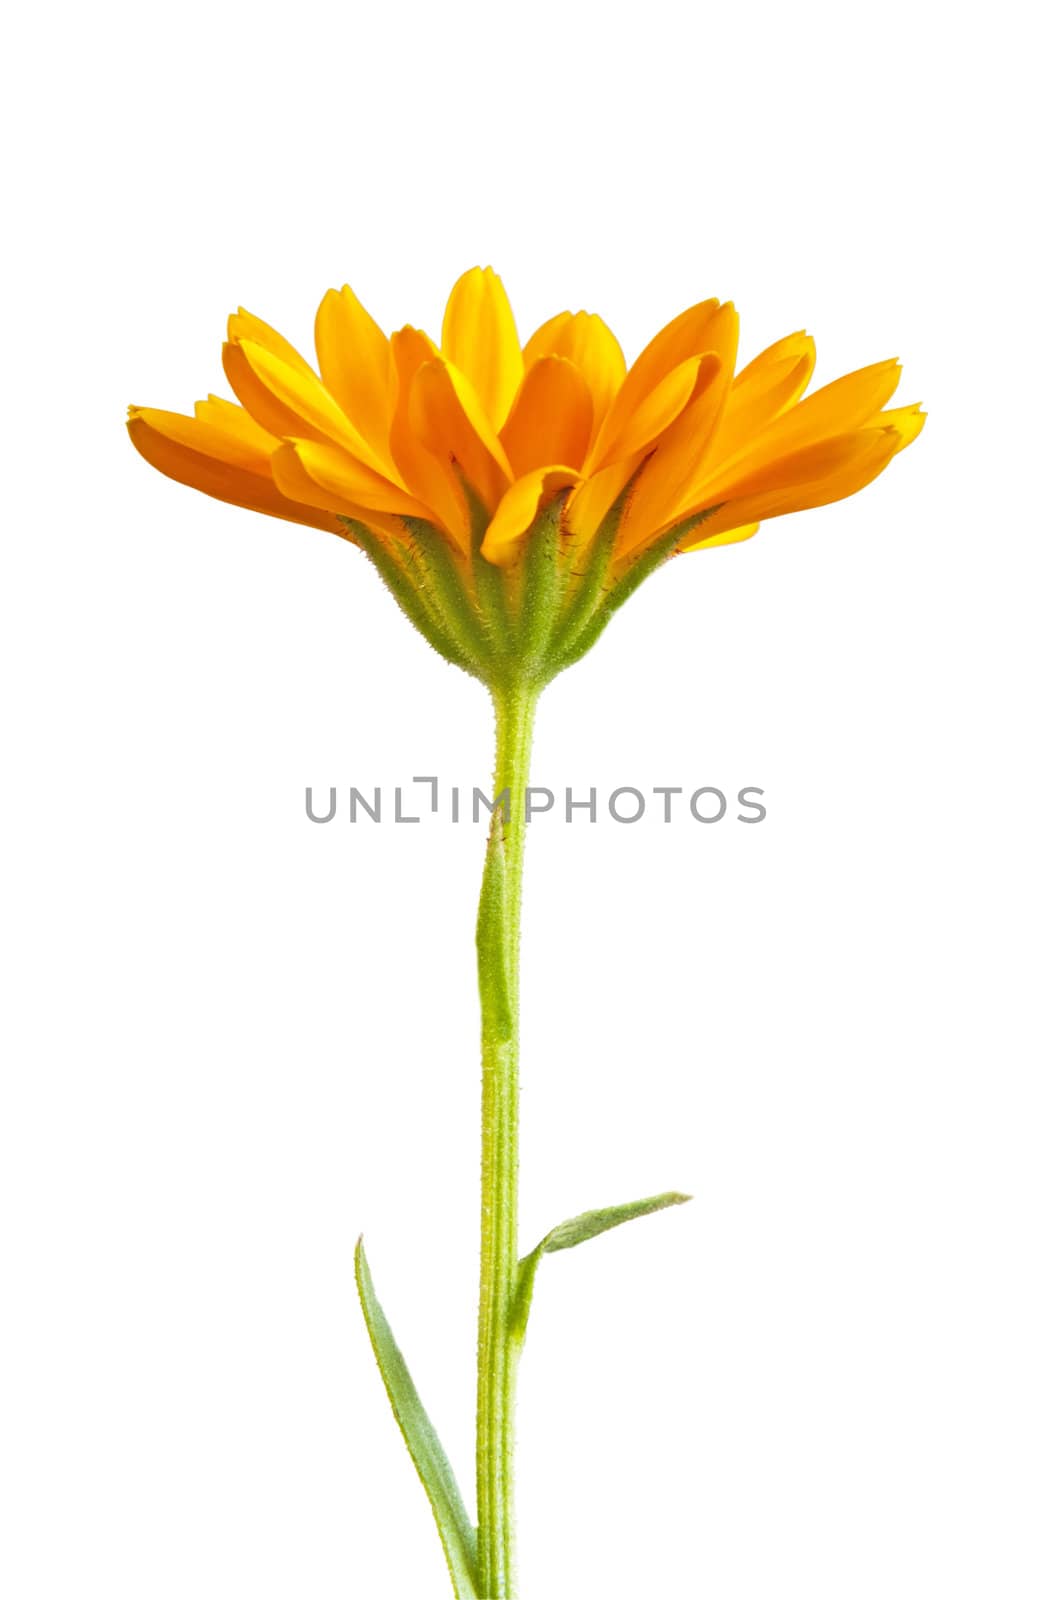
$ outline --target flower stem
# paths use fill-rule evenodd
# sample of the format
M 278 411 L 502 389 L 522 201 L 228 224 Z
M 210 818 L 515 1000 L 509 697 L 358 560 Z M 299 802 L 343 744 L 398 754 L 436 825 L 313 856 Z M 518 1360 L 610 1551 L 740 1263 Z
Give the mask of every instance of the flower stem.
M 481 895 L 477 942 L 482 1019 L 482 1108 L 481 1239 L 477 1411 L 477 1496 L 479 1565 L 482 1600 L 516 1600 L 513 1470 L 516 1375 L 521 1341 L 512 1316 L 518 1271 L 517 1220 L 518 1158 L 518 984 L 521 882 L 525 828 L 525 791 L 528 777 L 537 686 L 520 683 L 493 691 L 496 717 L 496 758 L 494 800 L 505 797 L 493 814 Z

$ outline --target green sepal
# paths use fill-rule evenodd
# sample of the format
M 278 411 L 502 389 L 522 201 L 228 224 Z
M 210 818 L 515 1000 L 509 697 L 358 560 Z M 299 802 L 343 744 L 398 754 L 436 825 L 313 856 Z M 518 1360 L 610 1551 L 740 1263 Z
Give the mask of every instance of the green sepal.
M 404 518 L 404 523 L 412 539 L 417 558 L 424 572 L 426 585 L 452 636 L 475 665 L 473 669 L 476 675 L 481 677 L 487 642 L 476 603 L 467 585 L 468 572 L 461 572 L 453 554 L 446 546 L 438 531 L 432 524 L 416 518 Z
M 349 528 L 355 541 L 374 566 L 385 585 L 407 618 L 429 643 L 445 660 L 476 676 L 477 668 L 474 656 L 459 643 L 450 629 L 422 575 L 416 568 L 409 553 L 391 551 L 382 540 L 365 525 L 350 518 L 341 517 L 340 521 Z
M 392 1409 L 431 1506 L 451 1576 L 455 1600 L 481 1600 L 478 1571 L 477 1540 L 446 1454 L 424 1409 L 407 1366 L 377 1298 L 365 1254 L 361 1237 L 355 1249 L 355 1276 L 360 1302 L 374 1353 Z
M 599 525 L 587 551 L 583 552 L 579 570 L 569 561 L 567 575 L 569 592 L 558 619 L 550 643 L 550 663 L 566 660 L 568 651 L 596 610 L 602 598 L 623 512 L 639 473 L 637 471 L 623 488 Z
M 458 474 L 465 495 L 469 513 L 472 554 L 471 562 L 472 578 L 478 612 L 488 644 L 489 667 L 488 678 L 495 678 L 500 663 L 503 668 L 509 663 L 514 650 L 515 632 L 505 572 L 482 556 L 483 540 L 491 520 L 489 512 L 459 470 Z
M 544 507 L 532 524 L 525 538 L 520 567 L 523 577 L 519 627 L 523 659 L 533 672 L 539 669 L 551 632 L 555 625 L 563 591 L 564 575 L 562 563 L 562 514 L 568 491 L 563 491 Z
M 519 559 L 502 569 L 482 556 L 482 542 L 491 518 L 474 492 L 462 479 L 469 508 L 471 549 L 463 555 L 452 549 L 433 523 L 411 517 L 402 518 L 409 539 L 392 547 L 363 523 L 341 516 L 350 537 L 362 548 L 410 621 L 443 657 L 478 678 L 496 693 L 518 686 L 537 690 L 588 652 L 615 613 L 651 573 L 673 555 L 685 538 L 719 508 L 711 507 L 668 529 L 615 570 L 614 559 L 623 513 L 639 475 L 637 470 L 609 508 L 588 547 L 576 552 L 565 526 L 566 489 L 545 504 L 527 531 Z
M 543 1255 L 570 1248 L 626 1222 L 688 1201 L 693 1197 L 677 1192 L 666 1192 L 643 1200 L 583 1213 L 567 1220 L 550 1231 L 532 1252 L 520 1260 L 512 1313 L 512 1323 L 514 1336 L 522 1340 L 526 1331 L 538 1265 Z
M 581 658 L 597 640 L 613 616 L 645 580 L 676 552 L 683 539 L 711 515 L 711 510 L 698 513 L 672 528 L 642 551 L 616 581 L 603 592 L 595 608 L 578 633 L 569 636 L 554 661 L 554 670 L 560 672 Z

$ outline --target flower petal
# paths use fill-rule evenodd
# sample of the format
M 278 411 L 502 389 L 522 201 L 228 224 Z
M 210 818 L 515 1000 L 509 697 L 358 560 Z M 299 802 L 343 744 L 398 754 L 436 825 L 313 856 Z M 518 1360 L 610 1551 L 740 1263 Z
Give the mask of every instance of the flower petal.
M 216 436 L 212 430 L 197 430 L 194 419 L 148 408 L 131 407 L 127 426 L 135 448 L 153 467 L 172 479 L 228 503 L 295 522 L 312 525 L 349 538 L 335 517 L 312 506 L 285 498 L 271 478 L 212 454 Z M 201 447 L 197 449 L 191 440 L 200 439 Z
M 329 289 L 321 302 L 315 322 L 315 341 L 322 381 L 353 424 L 380 457 L 388 460 L 390 351 L 386 335 L 359 302 L 350 287 L 345 285 L 340 291 Z
M 460 370 L 475 391 L 491 427 L 497 431 L 506 418 L 523 376 L 524 366 L 514 318 L 506 292 L 499 277 L 490 269 L 473 268 L 458 279 L 451 293 L 444 316 L 441 345 L 443 356 Z
M 815 363 L 815 341 L 803 330 L 786 336 L 767 347 L 736 373 L 733 386 L 736 391 L 748 387 L 758 387 L 761 383 L 765 373 L 775 368 L 778 363 L 794 363 L 806 358 Z
M 866 429 L 872 430 L 887 426 L 897 432 L 900 441 L 897 447 L 897 452 L 906 448 L 921 432 L 926 420 L 926 415 L 918 404 L 881 412 L 866 425 Z
M 193 417 L 149 408 L 135 408 L 135 414 L 150 427 L 175 443 L 266 478 L 270 478 L 269 457 L 277 442 L 240 407 L 211 395 L 206 401 L 195 402 Z
M 209 394 L 205 400 L 194 402 L 194 415 L 199 421 L 210 424 L 232 441 L 234 447 L 256 455 L 271 451 L 275 442 L 273 436 L 264 429 L 239 405 L 220 396 Z
M 421 442 L 411 425 L 409 409 L 410 392 L 415 374 L 425 364 L 438 359 L 438 349 L 423 332 L 408 326 L 391 336 L 392 423 L 389 441 L 391 457 L 411 493 L 431 509 L 433 521 L 464 550 L 468 550 L 470 541 L 470 519 L 467 501 L 449 458 L 440 459 Z
M 695 360 L 696 376 L 690 401 L 660 437 L 635 486 L 625 510 L 618 545 L 618 553 L 624 556 L 646 543 L 680 516 L 682 505 L 703 476 L 703 463 L 711 451 L 714 432 L 728 395 L 729 372 L 714 353 Z
M 807 387 L 814 367 L 815 351 L 813 342 L 806 334 L 796 334 L 778 342 L 749 363 L 734 379 L 729 398 L 714 441 L 713 453 L 716 459 L 724 462 L 754 439 L 767 424 L 795 404 Z
M 549 355 L 565 357 L 575 363 L 585 378 L 593 399 L 594 411 L 594 432 L 598 430 L 625 377 L 626 365 L 622 349 L 612 332 L 599 316 L 581 311 L 577 313 L 563 312 L 548 321 L 533 335 L 524 348 L 524 366 L 530 370 L 537 360 Z
M 550 318 L 535 331 L 524 346 L 523 355 L 525 370 L 529 369 L 536 361 L 548 355 L 562 353 L 560 347 L 566 329 L 573 319 L 573 314 L 568 311 L 563 311 Z
M 283 443 L 272 453 L 271 464 L 274 481 L 283 493 L 291 498 L 345 515 L 356 516 L 362 510 L 402 517 L 428 518 L 427 508 L 403 490 L 334 446 L 313 441 L 296 440 Z
M 578 474 L 563 464 L 538 468 L 517 479 L 506 491 L 486 531 L 482 545 L 482 553 L 486 559 L 499 566 L 507 565 L 516 554 L 520 539 L 533 523 L 545 498 L 578 481 Z
M 818 390 L 779 416 L 738 448 L 733 460 L 759 463 L 809 444 L 859 428 L 886 404 L 896 389 L 901 373 L 899 362 L 892 360 L 875 364 L 846 375 Z M 730 473 L 732 463 L 724 463 L 720 456 L 720 468 Z
M 689 536 L 689 540 L 681 543 L 678 549 L 687 553 L 698 550 L 743 542 L 756 534 L 761 524 L 757 522 L 746 524 L 705 537 L 701 536 L 704 530 L 712 526 L 712 518 L 700 528 L 696 530 Z
M 737 315 L 731 303 L 721 306 L 719 300 L 708 300 L 690 308 L 666 325 L 644 349 L 628 373 L 604 422 L 596 447 L 596 463 L 602 463 L 611 454 L 614 441 L 648 395 L 680 364 L 694 357 L 713 352 L 719 354 L 725 365 L 737 348 Z
M 454 461 L 486 509 L 493 513 L 512 478 L 508 461 L 497 438 L 483 414 L 474 392 L 462 373 L 445 360 L 437 359 L 421 365 L 411 380 L 409 395 L 409 420 L 414 436 L 442 462 Z
M 390 347 L 391 380 L 389 400 L 392 412 L 399 408 L 399 398 L 408 392 L 413 375 L 425 363 L 439 359 L 441 352 L 432 339 L 423 331 L 408 324 L 391 336 Z
M 228 342 L 235 343 L 247 339 L 261 346 L 297 370 L 316 378 L 313 368 L 291 344 L 270 325 L 240 307 L 237 312 L 229 317 L 227 327 Z
M 902 446 L 902 433 L 895 428 L 868 428 L 814 445 L 763 469 L 738 492 L 730 496 L 710 521 L 715 532 L 722 533 L 745 524 L 828 504 L 858 492 L 880 474 Z
M 857 430 L 820 440 L 766 460 L 750 458 L 734 463 L 728 472 L 715 478 L 707 490 L 703 488 L 700 495 L 708 501 L 731 502 L 735 497 L 789 488 L 819 479 L 845 468 L 867 448 L 869 441 L 865 430 Z
M 645 453 L 664 430 L 674 421 L 690 400 L 698 379 L 701 357 L 691 357 L 667 374 L 657 386 L 644 398 L 624 425 L 612 433 L 610 443 L 604 444 L 605 434 L 599 435 L 588 461 L 588 468 L 598 470 L 626 457 Z
M 586 380 L 572 360 L 550 354 L 535 362 L 528 370 L 500 436 L 500 441 L 515 475 L 519 476 L 546 462 L 558 462 L 576 468 L 582 465 L 590 439 L 593 422 L 593 400 Z
M 613 505 L 638 471 L 642 458 L 638 456 L 631 456 L 593 474 L 577 486 L 565 506 L 564 519 L 566 530 L 579 548 L 593 541 Z
M 301 372 L 263 346 L 244 339 L 237 347 L 226 346 L 226 371 L 235 390 L 252 415 L 279 437 L 300 437 L 338 444 L 374 470 L 386 475 L 387 466 L 372 449 L 315 374 Z

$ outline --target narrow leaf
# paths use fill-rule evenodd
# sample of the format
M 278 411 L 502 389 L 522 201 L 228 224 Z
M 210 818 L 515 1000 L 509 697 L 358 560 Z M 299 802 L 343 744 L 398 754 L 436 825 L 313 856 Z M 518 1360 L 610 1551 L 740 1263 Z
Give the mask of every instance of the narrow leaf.
M 628 1221 L 689 1201 L 693 1197 L 677 1192 L 667 1192 L 638 1201 L 579 1214 L 552 1229 L 532 1252 L 520 1261 L 513 1303 L 512 1320 L 513 1333 L 518 1340 L 522 1340 L 526 1331 L 538 1265 L 543 1255 L 570 1248 Z
M 626 1222 L 690 1200 L 691 1196 L 674 1192 L 668 1192 L 647 1199 L 584 1213 L 564 1222 L 550 1231 L 542 1241 L 541 1248 L 544 1253 L 551 1253 L 576 1246 L 586 1240 Z
M 492 813 L 478 913 L 476 935 L 479 986 L 484 1036 L 497 1040 L 512 1039 L 515 1027 L 513 1005 L 513 977 L 506 954 L 506 924 L 510 912 L 509 901 L 508 869 L 504 839 L 506 816 L 501 809 Z M 509 796 L 509 807 L 524 805 L 524 796 L 518 793 Z
M 398 1425 L 430 1502 L 451 1576 L 455 1600 L 480 1600 L 476 1535 L 470 1523 L 449 1460 L 424 1409 L 407 1366 L 377 1298 L 362 1243 L 360 1238 L 355 1250 L 355 1274 L 359 1297 L 375 1357 Z

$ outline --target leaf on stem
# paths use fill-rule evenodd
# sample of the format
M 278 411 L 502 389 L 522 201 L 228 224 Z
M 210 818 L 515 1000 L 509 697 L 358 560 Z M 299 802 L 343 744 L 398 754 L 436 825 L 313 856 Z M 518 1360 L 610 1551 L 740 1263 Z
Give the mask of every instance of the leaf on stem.
M 523 1339 L 527 1325 L 537 1269 L 542 1255 L 570 1248 L 628 1221 L 689 1201 L 693 1197 L 677 1192 L 667 1192 L 638 1201 L 579 1214 L 552 1229 L 532 1252 L 520 1261 L 513 1308 L 513 1333 L 519 1339 Z
M 495 810 L 492 815 L 478 914 L 476 937 L 480 996 L 484 1035 L 497 1041 L 512 1038 L 515 1030 L 512 987 L 513 976 L 510 970 L 506 943 L 507 921 L 511 912 L 505 844 L 505 818 L 501 810 Z M 524 805 L 523 793 L 510 795 L 510 807 Z
M 411 1376 L 374 1289 L 361 1237 L 355 1250 L 355 1274 L 359 1297 L 374 1354 L 398 1425 L 430 1502 L 451 1576 L 456 1600 L 480 1600 L 476 1538 L 448 1459 L 423 1406 Z

